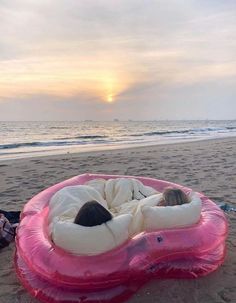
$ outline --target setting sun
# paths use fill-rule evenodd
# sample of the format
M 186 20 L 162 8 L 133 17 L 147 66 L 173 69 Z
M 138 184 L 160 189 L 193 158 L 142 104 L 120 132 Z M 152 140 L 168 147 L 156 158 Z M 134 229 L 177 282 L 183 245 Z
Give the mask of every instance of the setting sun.
M 108 95 L 107 100 L 107 102 L 111 103 L 112 101 L 113 103 L 113 96 L 112 95 Z

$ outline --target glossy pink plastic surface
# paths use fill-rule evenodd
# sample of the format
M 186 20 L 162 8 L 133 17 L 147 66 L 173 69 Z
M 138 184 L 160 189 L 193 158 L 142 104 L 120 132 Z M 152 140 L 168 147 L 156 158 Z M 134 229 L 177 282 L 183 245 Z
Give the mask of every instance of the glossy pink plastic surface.
M 49 188 L 35 196 L 25 205 L 17 232 L 16 243 L 17 248 L 15 257 L 16 271 L 22 283 L 33 296 L 44 302 L 76 303 L 81 302 L 91 303 L 100 302 L 122 302 L 131 295 L 146 282 L 153 278 L 195 278 L 206 275 L 215 270 L 222 264 L 225 256 L 225 241 L 228 229 L 226 218 L 218 206 L 202 194 L 198 194 L 202 201 L 202 210 L 200 222 L 193 226 L 186 228 L 158 230 L 147 233 L 143 232 L 135 236 L 118 248 L 103 254 L 95 256 L 75 256 L 55 246 L 49 237 L 47 217 L 48 213 L 48 204 L 53 194 L 65 186 L 83 184 L 87 181 L 96 178 L 102 178 L 106 179 L 131 176 L 121 176 L 85 174 L 70 179 Z M 161 192 L 168 186 L 178 187 L 187 192 L 192 190 L 176 184 L 154 179 L 141 177 L 133 177 Z

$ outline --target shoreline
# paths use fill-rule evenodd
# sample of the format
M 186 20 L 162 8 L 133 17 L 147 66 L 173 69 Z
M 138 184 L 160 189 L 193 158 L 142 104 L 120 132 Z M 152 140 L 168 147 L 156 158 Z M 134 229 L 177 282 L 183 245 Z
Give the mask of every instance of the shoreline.
M 212 200 L 216 202 L 226 202 L 236 206 L 236 136 L 231 138 L 217 139 L 171 144 L 148 146 L 135 148 L 119 149 L 107 151 L 98 151 L 18 159 L 0 162 L 0 182 L 1 208 L 5 210 L 21 210 L 27 201 L 42 190 L 73 176 L 85 173 L 102 173 L 122 175 L 145 176 L 177 183 L 191 188 L 195 191 L 202 192 Z M 236 213 L 226 213 L 229 223 L 229 235 L 227 241 L 227 254 L 223 265 L 215 272 L 205 277 L 191 280 L 174 279 L 170 280 L 152 280 L 141 288 L 127 303 L 151 303 L 156 302 L 183 303 L 187 302 L 200 303 L 215 303 L 236 302 L 235 276 L 236 268 L 236 257 L 235 253 L 236 241 Z M 13 262 L 15 245 L 11 243 L 9 247 L 2 249 L 0 253 L 0 264 L 1 268 L 0 275 L 0 302 L 9 303 L 39 303 L 37 299 L 32 298 L 20 284 L 16 276 Z
M 0 152 L 0 163 L 7 161 L 12 161 L 28 159 L 44 158 L 62 156 L 69 154 L 78 154 L 78 155 L 98 153 L 103 152 L 107 152 L 119 150 L 123 151 L 127 150 L 144 148 L 143 149 L 156 147 L 157 146 L 166 146 L 180 144 L 191 144 L 196 142 L 215 141 L 220 141 L 225 140 L 232 139 L 236 138 L 236 134 L 232 136 L 216 137 L 209 138 L 189 139 L 184 140 L 182 139 L 178 140 L 174 139 L 169 141 L 163 141 L 158 143 L 142 144 L 134 144 L 130 145 L 126 144 L 122 145 L 116 145 L 94 146 L 83 146 L 82 150 L 77 150 L 82 147 L 75 147 L 71 149 L 62 149 L 47 151 L 39 152 L 35 151 L 30 153 L 24 153 L 24 155 L 15 157 L 11 158 L 11 153 L 6 159 L 2 157 Z

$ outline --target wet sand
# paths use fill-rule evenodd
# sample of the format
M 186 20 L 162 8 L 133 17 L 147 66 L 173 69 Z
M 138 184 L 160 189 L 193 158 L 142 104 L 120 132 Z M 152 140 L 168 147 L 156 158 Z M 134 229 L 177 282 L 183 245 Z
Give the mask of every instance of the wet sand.
M 196 191 L 202 192 L 216 202 L 226 202 L 236 206 L 236 138 L 223 139 L 167 145 L 85 153 L 71 154 L 4 161 L 0 161 L 0 188 L 1 208 L 5 210 L 21 210 L 25 203 L 38 192 L 54 184 L 76 175 L 89 172 L 153 177 L 181 184 L 192 188 Z M 133 303 L 149 303 L 164 302 L 173 303 L 184 302 L 211 303 L 236 302 L 236 213 L 227 214 L 229 222 L 229 236 L 227 242 L 227 254 L 225 262 L 219 270 L 203 278 L 192 280 L 154 280 L 148 283 L 126 302 Z M 9 247 L 2 249 L 0 253 L 0 303 L 35 303 L 39 301 L 30 296 L 19 283 L 15 274 L 13 263 L 14 242 Z

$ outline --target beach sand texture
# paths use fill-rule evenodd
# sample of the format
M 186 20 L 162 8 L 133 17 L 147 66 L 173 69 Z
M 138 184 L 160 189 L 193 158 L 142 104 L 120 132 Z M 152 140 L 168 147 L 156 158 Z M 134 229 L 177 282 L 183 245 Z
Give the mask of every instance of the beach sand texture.
M 213 140 L 190 143 L 135 148 L 131 149 L 96 152 L 79 154 L 70 154 L 55 156 L 5 161 L 0 162 L 0 186 L 1 208 L 8 210 L 21 210 L 24 204 L 33 196 L 40 191 L 54 184 L 76 175 L 89 172 L 94 173 L 116 174 L 153 177 L 181 184 L 193 188 L 193 190 L 202 192 L 216 202 L 223 201 L 236 206 L 236 137 L 227 139 Z M 236 213 L 231 213 L 227 215 L 229 222 L 229 236 L 227 240 L 227 256 L 224 264 L 215 272 L 205 277 L 194 280 L 154 280 L 145 285 L 131 298 L 126 302 L 133 303 L 152 303 L 160 302 L 177 303 L 192 302 L 211 303 L 236 302 Z M 0 252 L 0 303 L 35 303 L 39 301 L 30 296 L 18 282 L 13 265 L 14 243 Z

